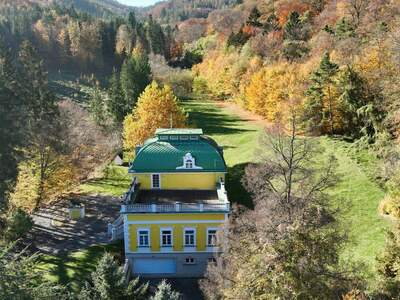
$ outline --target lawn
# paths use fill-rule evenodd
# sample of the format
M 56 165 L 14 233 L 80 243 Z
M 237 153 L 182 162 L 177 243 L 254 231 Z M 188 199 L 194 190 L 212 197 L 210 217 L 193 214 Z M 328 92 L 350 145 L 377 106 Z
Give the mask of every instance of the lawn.
M 58 255 L 40 255 L 38 269 L 46 271 L 48 279 L 68 286 L 71 290 L 76 291 L 90 278 L 90 273 L 95 270 L 96 263 L 101 257 L 103 253 L 108 252 L 112 254 L 123 263 L 123 247 L 122 243 L 115 243 L 117 244 L 99 245 L 92 246 L 86 249 L 69 253 L 65 253 Z
M 375 266 L 375 258 L 384 245 L 384 234 L 389 222 L 379 216 L 377 208 L 385 193 L 373 179 L 374 163 L 373 157 L 366 151 L 355 152 L 350 143 L 324 137 L 318 137 L 317 142 L 322 148 L 321 159 L 333 153 L 338 163 L 337 171 L 341 180 L 338 184 L 329 191 L 332 196 L 334 204 L 341 208 L 340 219 L 341 224 L 349 236 L 350 242 L 344 250 L 342 255 L 343 259 L 350 259 L 363 262 L 367 267 L 367 273 L 371 273 Z M 260 125 L 254 122 L 250 122 L 241 119 L 228 109 L 217 107 L 214 103 L 206 102 L 186 101 L 184 105 L 189 114 L 192 125 L 203 128 L 205 134 L 209 135 L 224 147 L 224 151 L 229 170 L 227 182 L 227 187 L 231 201 L 243 204 L 251 207 L 251 201 L 245 190 L 241 187 L 240 180 L 243 174 L 243 170 L 246 164 L 254 160 L 254 152 L 258 145 L 258 137 L 261 130 Z M 371 283 L 375 280 L 371 278 Z
M 128 189 L 133 178 L 128 173 L 127 167 L 112 165 L 110 165 L 104 170 L 103 177 L 99 178 L 95 178 L 87 181 L 79 186 L 79 192 L 84 193 L 100 194 L 105 195 L 114 196 L 118 197 L 124 194 Z
M 332 152 L 337 159 L 339 172 L 341 180 L 337 185 L 329 191 L 335 204 L 342 209 L 340 222 L 349 235 L 350 242 L 343 251 L 342 257 L 364 262 L 371 272 L 374 268 L 376 256 L 382 248 L 384 243 L 384 232 L 388 223 L 380 217 L 377 210 L 378 204 L 385 194 L 373 178 L 372 173 L 374 163 L 367 151 L 355 153 L 348 142 L 321 137 L 316 140 L 325 150 L 321 152 L 321 159 Z M 225 158 L 228 166 L 227 187 L 230 201 L 252 207 L 251 199 L 241 185 L 240 181 L 245 167 L 248 163 L 254 161 L 255 150 L 258 146 L 258 137 L 262 129 L 259 123 L 243 120 L 228 108 L 221 108 L 210 102 L 193 100 L 182 103 L 188 113 L 191 126 L 202 128 L 206 134 L 215 139 L 224 149 Z M 63 283 L 72 282 L 72 287 L 76 288 L 93 268 L 95 260 L 110 246 L 95 246 L 85 250 L 62 256 L 46 256 L 42 267 L 51 269 L 49 275 Z M 106 170 L 104 178 L 91 180 L 80 187 L 81 191 L 95 193 L 120 196 L 126 191 L 131 179 L 125 167 L 111 166 Z M 372 276 L 369 281 L 375 282 Z

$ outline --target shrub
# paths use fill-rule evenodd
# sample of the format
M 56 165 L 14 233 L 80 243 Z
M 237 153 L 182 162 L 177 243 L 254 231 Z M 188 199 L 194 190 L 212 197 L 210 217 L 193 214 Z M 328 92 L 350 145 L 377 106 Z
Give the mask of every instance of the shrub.
M 6 229 L 4 235 L 5 238 L 8 242 L 16 240 L 24 236 L 32 227 L 34 223 L 30 215 L 23 210 L 19 208 L 11 213 L 7 219 L 6 225 Z

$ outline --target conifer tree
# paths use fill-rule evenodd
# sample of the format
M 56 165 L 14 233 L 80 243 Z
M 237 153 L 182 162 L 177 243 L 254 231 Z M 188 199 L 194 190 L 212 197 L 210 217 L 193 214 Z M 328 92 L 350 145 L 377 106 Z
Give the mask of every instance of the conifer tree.
M 16 80 L 17 77 L 16 70 L 13 66 L 9 53 L 3 47 L 0 43 L 0 59 L 1 63 L 0 70 L 0 212 L 6 204 L 6 191 L 10 190 L 15 180 L 17 173 L 17 146 L 20 146 L 23 139 L 23 126 L 26 114 L 25 101 L 21 94 L 17 93 L 20 89 Z
M 28 118 L 29 120 L 27 128 L 29 132 L 29 144 L 25 152 L 26 158 L 32 160 L 36 166 L 34 172 L 37 178 L 37 193 L 34 210 L 38 208 L 44 196 L 46 187 L 46 182 L 50 177 L 54 169 L 55 155 L 61 148 L 59 133 L 60 132 L 59 113 L 55 97 L 49 90 L 48 85 L 47 74 L 44 69 L 43 62 L 39 59 L 35 50 L 29 42 L 24 42 L 19 53 L 19 61 L 22 66 L 21 74 L 24 85 L 23 93 L 27 102 Z
M 97 82 L 91 93 L 91 96 L 89 102 L 89 109 L 93 118 L 96 123 L 100 125 L 104 124 L 105 119 L 104 110 L 104 101 L 99 84 L 98 82 Z
M 385 295 L 385 299 L 396 299 L 400 294 L 400 271 L 399 267 L 400 263 L 400 227 L 398 223 L 396 223 L 392 230 L 387 232 L 387 236 L 385 248 L 382 254 L 377 257 L 378 265 L 378 272 L 381 278 L 381 283 L 383 291 Z
M 334 77 L 338 71 L 338 65 L 330 61 L 329 53 L 325 53 L 323 56 L 318 69 L 312 74 L 310 79 L 311 83 L 306 92 L 307 99 L 305 104 L 304 113 L 306 125 L 309 131 L 323 133 L 326 129 L 327 124 L 329 128 L 328 132 L 332 134 L 334 133 L 334 103 L 332 85 L 334 81 Z
M 148 288 L 148 284 L 139 284 L 139 278 L 136 278 L 127 283 L 124 272 L 122 267 L 117 264 L 117 263 L 109 253 L 105 253 L 97 264 L 96 269 L 91 275 L 91 283 L 86 283 L 85 287 L 81 291 L 77 299 L 84 300 L 94 299 L 105 300 L 116 300 L 131 299 L 140 300 L 144 299 Z
M 163 280 L 158 284 L 156 293 L 148 300 L 180 300 L 181 298 L 181 294 L 173 290 L 171 286 L 166 280 Z
M 121 86 L 118 72 L 114 68 L 114 70 L 109 83 L 109 89 L 108 94 L 109 96 L 107 104 L 107 109 L 109 113 L 112 117 L 116 123 L 120 123 L 124 120 L 125 112 L 124 95 L 123 95 Z
M 134 107 L 139 96 L 150 82 L 151 70 L 146 53 L 140 48 L 135 48 L 130 58 L 126 59 L 122 67 L 120 77 L 121 87 L 124 97 L 122 109 L 122 117 L 125 117 L 132 109 Z
M 251 11 L 247 21 L 246 24 L 252 26 L 257 27 L 261 27 L 262 25 L 259 21 L 260 16 L 261 18 L 261 14 L 257 7 L 254 7 Z

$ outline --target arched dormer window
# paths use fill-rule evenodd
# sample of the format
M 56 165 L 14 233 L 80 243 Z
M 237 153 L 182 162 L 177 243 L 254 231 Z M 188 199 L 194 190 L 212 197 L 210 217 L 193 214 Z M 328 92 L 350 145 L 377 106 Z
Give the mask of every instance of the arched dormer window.
M 195 159 L 191 154 L 192 153 L 187 153 L 183 158 L 183 163 L 182 165 L 177 167 L 176 169 L 202 169 L 202 167 L 198 166 L 196 166 Z

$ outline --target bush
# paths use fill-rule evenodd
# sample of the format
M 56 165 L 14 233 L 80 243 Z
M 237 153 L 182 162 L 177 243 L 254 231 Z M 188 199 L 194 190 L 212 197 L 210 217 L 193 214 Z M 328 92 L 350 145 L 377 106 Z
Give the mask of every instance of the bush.
M 18 239 L 24 236 L 32 228 L 34 223 L 30 215 L 23 210 L 18 208 L 9 215 L 6 222 L 6 229 L 4 235 L 6 241 L 10 242 Z

